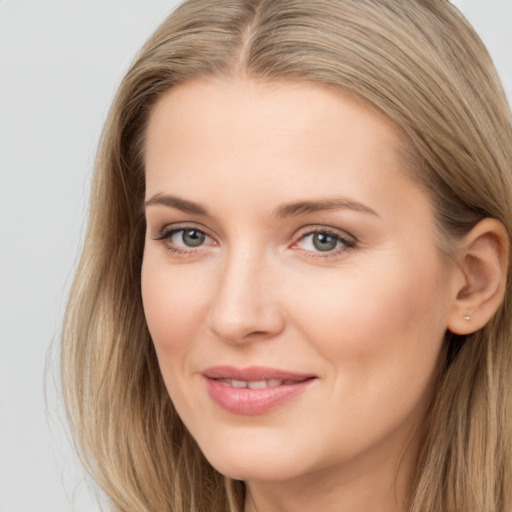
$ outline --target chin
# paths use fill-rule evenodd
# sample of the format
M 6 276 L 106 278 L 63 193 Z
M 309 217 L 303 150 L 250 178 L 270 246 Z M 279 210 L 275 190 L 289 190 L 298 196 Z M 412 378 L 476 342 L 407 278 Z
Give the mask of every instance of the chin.
M 215 469 L 225 476 L 235 480 L 248 481 L 282 481 L 292 479 L 301 475 L 296 464 L 287 464 L 282 461 L 276 462 L 273 458 L 262 461 L 253 461 L 242 455 L 238 457 L 238 460 L 215 460 L 210 462 Z
M 209 463 L 222 474 L 230 478 L 238 480 L 277 481 L 290 479 L 306 472 L 304 456 L 297 447 L 287 447 L 281 443 L 268 443 L 268 439 L 257 443 L 240 443 L 232 442 L 216 447 L 209 446 L 203 452 Z

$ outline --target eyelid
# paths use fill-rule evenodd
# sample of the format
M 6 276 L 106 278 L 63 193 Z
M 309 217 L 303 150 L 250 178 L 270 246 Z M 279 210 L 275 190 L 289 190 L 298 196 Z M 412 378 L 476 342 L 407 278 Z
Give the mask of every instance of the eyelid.
M 207 247 L 214 245 L 219 245 L 216 239 L 205 226 L 194 222 L 182 222 L 180 223 L 172 223 L 164 226 L 158 230 L 158 235 L 150 237 L 154 240 L 162 243 L 167 250 L 176 254 L 185 254 L 196 253 Z M 208 238 L 214 242 L 214 244 L 210 243 L 206 243 L 196 247 L 190 247 L 178 245 L 170 242 L 173 235 L 181 231 L 186 231 L 189 230 L 195 230 L 201 232 Z
M 342 243 L 342 247 L 337 248 L 330 251 L 317 251 L 303 250 L 307 253 L 311 253 L 315 257 L 323 258 L 337 256 L 341 253 L 351 249 L 357 245 L 358 241 L 354 236 L 341 229 L 323 225 L 315 225 L 311 226 L 307 226 L 298 231 L 293 238 L 294 240 L 290 247 L 299 250 L 296 246 L 299 242 L 308 236 L 321 233 L 334 237 Z
M 182 230 L 195 230 L 200 231 L 209 237 L 215 240 L 215 236 L 211 234 L 210 230 L 205 226 L 199 223 L 193 222 L 180 222 L 174 223 L 167 224 L 157 230 L 157 235 L 152 237 L 153 240 L 160 240 L 168 236 L 170 233 L 175 232 Z
M 358 243 L 358 239 L 344 230 L 324 225 L 309 225 L 303 227 L 294 234 L 291 243 L 287 246 L 292 249 L 299 250 L 311 257 L 323 259 L 331 257 L 337 257 L 342 253 L 355 247 Z M 177 254 L 181 253 L 186 254 L 196 253 L 209 247 L 219 244 L 216 238 L 206 226 L 196 222 L 180 222 L 163 225 L 158 231 L 158 235 L 150 237 L 154 240 L 162 242 L 166 249 Z M 325 234 L 334 238 L 341 243 L 341 246 L 328 251 L 312 250 L 304 249 L 297 246 L 305 238 L 310 235 L 318 234 L 320 233 Z M 175 244 L 170 241 L 171 237 L 178 232 L 187 230 L 196 230 L 201 232 L 212 241 L 195 247 L 190 247 Z

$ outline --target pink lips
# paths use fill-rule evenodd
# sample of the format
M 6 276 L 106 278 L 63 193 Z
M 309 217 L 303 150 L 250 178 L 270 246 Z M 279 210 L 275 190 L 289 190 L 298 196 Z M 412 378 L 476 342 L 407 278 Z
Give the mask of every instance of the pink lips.
M 255 366 L 241 369 L 228 366 L 217 366 L 210 368 L 203 372 L 207 385 L 209 395 L 214 402 L 222 408 L 234 414 L 249 415 L 263 414 L 304 392 L 315 379 L 315 375 L 294 373 L 276 369 Z

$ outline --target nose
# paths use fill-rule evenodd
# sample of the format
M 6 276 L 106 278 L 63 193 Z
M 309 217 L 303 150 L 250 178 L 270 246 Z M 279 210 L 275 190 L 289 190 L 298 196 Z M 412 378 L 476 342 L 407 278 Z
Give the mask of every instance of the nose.
M 283 313 L 276 297 L 276 289 L 279 285 L 275 278 L 276 269 L 257 256 L 245 253 L 234 255 L 225 262 L 223 269 L 219 276 L 218 285 L 209 311 L 208 320 L 209 329 L 219 338 L 229 343 L 241 343 L 272 338 L 278 335 L 284 328 L 285 323 Z

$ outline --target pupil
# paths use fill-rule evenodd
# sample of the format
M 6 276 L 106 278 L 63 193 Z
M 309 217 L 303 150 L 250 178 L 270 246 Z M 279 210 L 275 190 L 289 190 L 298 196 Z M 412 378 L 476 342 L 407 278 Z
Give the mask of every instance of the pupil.
M 332 237 L 332 236 L 320 233 L 316 233 L 313 238 L 313 244 L 316 249 L 320 251 L 330 251 L 336 248 L 337 242 L 336 238 Z
M 202 232 L 195 230 L 184 230 L 182 237 L 184 244 L 190 247 L 195 247 L 199 246 L 204 242 L 205 236 Z

